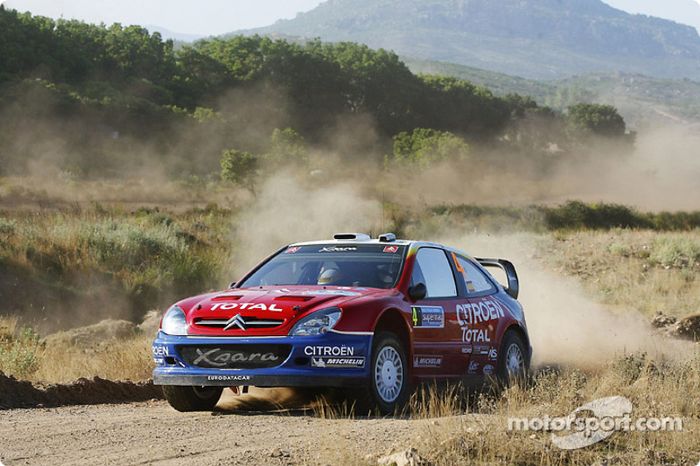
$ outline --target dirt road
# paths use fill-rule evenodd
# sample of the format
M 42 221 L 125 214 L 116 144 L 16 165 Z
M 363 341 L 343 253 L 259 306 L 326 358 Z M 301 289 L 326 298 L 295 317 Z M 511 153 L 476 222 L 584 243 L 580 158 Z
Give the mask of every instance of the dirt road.
M 5 465 L 28 464 L 250 464 L 361 464 L 367 455 L 381 456 L 413 446 L 437 420 L 370 419 L 323 419 L 313 414 L 294 412 L 256 414 L 236 412 L 183 414 L 175 411 L 162 401 L 114 405 L 93 405 L 52 408 L 21 409 L 0 411 L 0 459 Z

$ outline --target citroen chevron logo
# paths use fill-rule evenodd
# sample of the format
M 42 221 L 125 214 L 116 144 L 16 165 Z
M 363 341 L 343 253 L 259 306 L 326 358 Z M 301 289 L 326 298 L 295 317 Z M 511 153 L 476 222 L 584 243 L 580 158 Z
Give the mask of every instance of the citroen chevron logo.
M 242 330 L 246 330 L 246 323 L 242 316 L 239 314 L 237 314 L 228 320 L 225 327 L 224 326 L 224 330 L 228 330 L 235 326 Z

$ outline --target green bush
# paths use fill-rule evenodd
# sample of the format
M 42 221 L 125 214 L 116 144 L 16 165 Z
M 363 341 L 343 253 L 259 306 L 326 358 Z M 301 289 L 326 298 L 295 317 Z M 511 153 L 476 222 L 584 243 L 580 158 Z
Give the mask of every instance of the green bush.
M 678 237 L 664 237 L 656 239 L 653 244 L 649 259 L 652 263 L 668 267 L 686 268 L 693 267 L 697 267 L 700 263 L 700 243 L 688 237 L 676 236 Z
M 14 234 L 16 230 L 16 221 L 0 217 L 0 235 L 4 235 L 8 236 Z
M 0 339 L 0 371 L 14 376 L 18 378 L 26 378 L 37 370 L 39 361 L 40 342 L 39 337 L 31 328 L 21 328 L 17 335 L 3 335 Z
M 395 161 L 413 163 L 422 166 L 428 166 L 434 163 L 446 160 L 463 160 L 468 157 L 470 148 L 464 140 L 449 132 L 444 132 L 431 129 L 419 128 L 409 132 L 402 132 L 394 137 L 393 150 L 393 157 Z
M 221 167 L 221 176 L 222 180 L 231 182 L 254 192 L 255 180 L 259 163 L 258 159 L 252 153 L 230 149 L 223 152 L 220 163 Z
M 628 207 L 616 204 L 588 204 L 578 201 L 571 201 L 561 206 L 552 208 L 543 208 L 546 225 L 550 229 L 601 229 L 624 228 L 653 228 L 653 223 L 643 215 Z

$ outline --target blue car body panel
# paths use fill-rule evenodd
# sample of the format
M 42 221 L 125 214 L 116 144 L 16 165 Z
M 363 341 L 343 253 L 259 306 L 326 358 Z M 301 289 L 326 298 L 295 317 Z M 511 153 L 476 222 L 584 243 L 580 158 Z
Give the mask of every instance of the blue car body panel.
M 152 346 L 154 362 L 154 385 L 206 386 L 228 386 L 251 385 L 261 387 L 288 386 L 336 386 L 357 385 L 366 383 L 369 373 L 372 335 L 351 335 L 331 332 L 318 336 L 237 338 L 219 337 L 170 336 L 160 331 Z M 200 367 L 206 363 L 219 364 L 230 355 L 260 355 L 258 348 L 269 348 L 273 347 L 289 347 L 289 353 L 273 362 L 274 367 L 256 367 L 241 369 L 228 369 L 224 367 Z M 194 348 L 194 359 L 185 356 L 185 348 Z M 214 354 L 220 359 L 212 361 L 206 358 L 208 354 Z M 228 347 L 236 347 L 235 351 L 221 353 Z

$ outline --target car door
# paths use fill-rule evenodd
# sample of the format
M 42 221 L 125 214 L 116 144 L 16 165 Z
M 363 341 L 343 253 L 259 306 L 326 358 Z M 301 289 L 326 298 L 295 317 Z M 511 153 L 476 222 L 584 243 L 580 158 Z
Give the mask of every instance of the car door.
M 494 296 L 498 289 L 492 280 L 472 260 L 453 253 L 454 262 L 458 276 L 461 280 L 460 284 L 466 295 L 466 300 L 457 306 L 457 319 L 461 328 L 463 346 L 471 355 L 466 375 L 491 375 L 495 373 L 499 347 L 498 332 L 500 320 L 505 317 L 504 305 L 499 302 Z
M 454 270 L 445 251 L 435 247 L 423 247 L 418 250 L 411 275 L 411 284 L 423 283 L 426 287 L 426 297 L 412 305 L 411 321 L 414 335 L 414 344 L 412 362 L 413 371 L 417 377 L 458 376 L 463 375 L 466 365 L 465 354 L 461 352 L 462 342 L 461 328 L 458 323 L 456 309 L 459 302 L 458 291 Z

